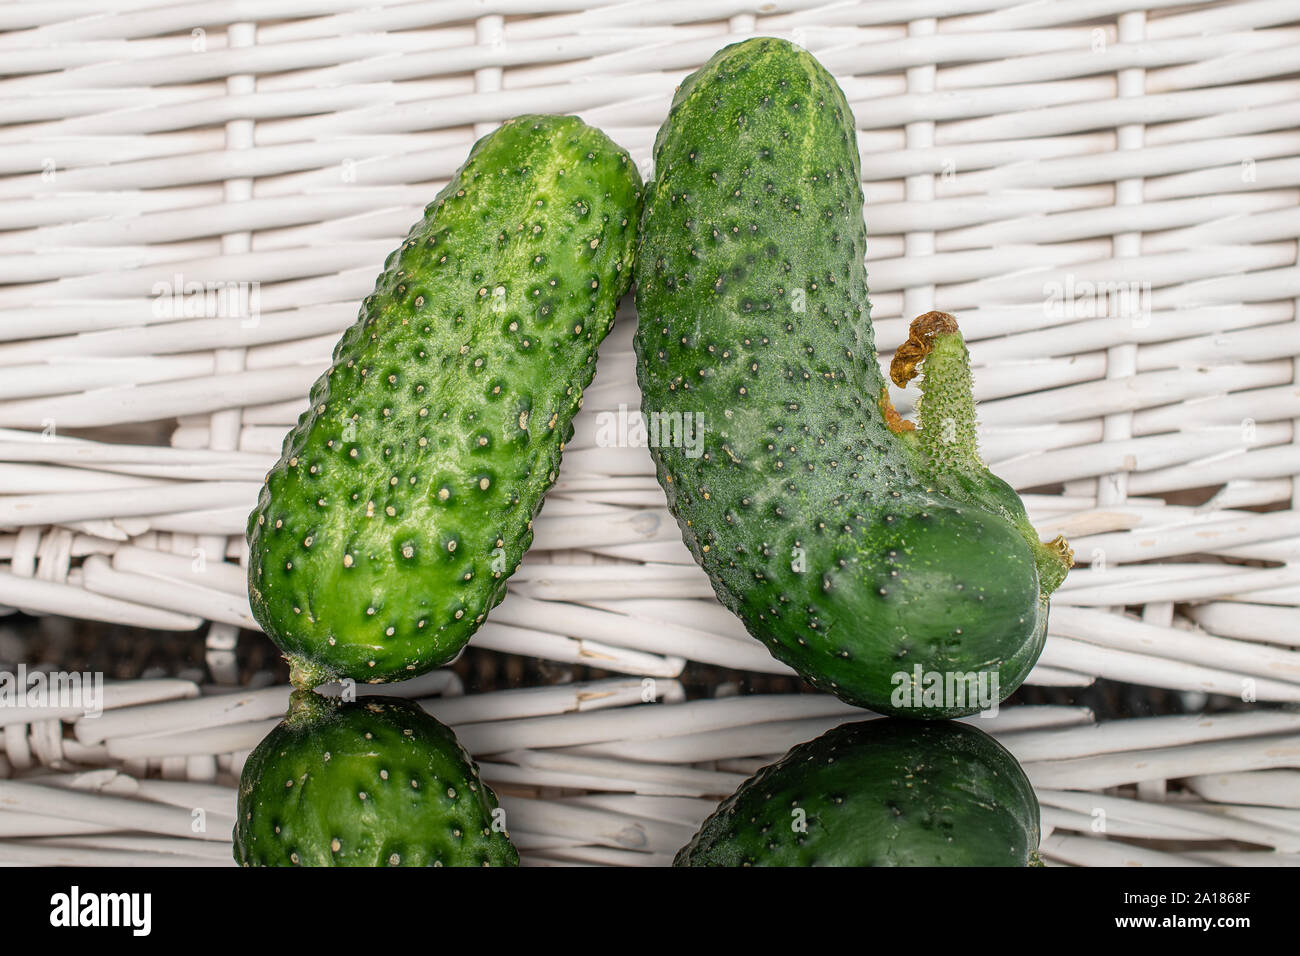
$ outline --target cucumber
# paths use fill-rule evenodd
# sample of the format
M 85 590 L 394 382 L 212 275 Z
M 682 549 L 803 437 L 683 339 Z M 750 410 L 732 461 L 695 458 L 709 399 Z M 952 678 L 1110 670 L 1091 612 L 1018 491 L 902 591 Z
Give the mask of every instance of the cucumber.
M 877 719 L 840 725 L 816 739 L 793 748 L 781 760 L 760 770 L 720 805 L 673 861 L 675 866 L 1038 866 L 1039 806 L 1031 785 L 1014 757 L 989 736 L 967 724 Z
M 638 374 L 646 419 L 703 422 L 704 441 L 663 443 L 652 449 L 657 473 L 689 548 L 712 581 L 716 595 L 771 652 L 819 688 L 880 712 L 932 718 L 965 715 L 1003 700 L 1024 680 L 1044 644 L 1049 596 L 1072 561 L 1064 540 L 1041 544 L 1015 491 L 987 470 L 978 456 L 968 354 L 952 317 L 938 312 L 918 318 L 891 371 L 900 385 L 923 370 L 919 423 L 903 422 L 893 408 L 875 351 L 865 268 L 866 235 L 854 119 L 840 87 L 809 53 L 781 40 L 760 37 L 724 48 L 680 86 L 655 145 L 656 180 L 647 190 L 637 262 Z
M 555 476 L 584 388 L 593 377 L 596 352 L 631 281 L 642 183 L 626 152 L 575 117 L 521 116 L 484 138 L 386 263 L 356 322 L 337 343 L 331 366 L 311 389 L 310 406 L 286 437 L 280 460 L 271 470 L 248 524 L 250 601 L 254 617 L 289 659 L 294 684 L 307 688 L 338 677 L 381 683 L 410 677 L 452 660 L 504 595 L 506 582 L 532 541 L 532 520 Z
M 478 778 L 477 767 L 450 730 L 409 700 L 371 696 L 348 704 L 326 699 L 307 690 L 294 693 L 290 713 L 250 754 L 242 771 L 234 836 L 234 858 L 242 866 L 515 866 L 519 858 L 503 825 L 494 793 Z

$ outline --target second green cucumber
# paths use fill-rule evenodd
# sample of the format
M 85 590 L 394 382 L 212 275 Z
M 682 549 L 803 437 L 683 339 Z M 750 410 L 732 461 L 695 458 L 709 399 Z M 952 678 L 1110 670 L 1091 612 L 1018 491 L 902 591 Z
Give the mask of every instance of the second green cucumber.
M 249 582 L 252 613 L 292 664 L 294 682 L 303 687 L 342 677 L 374 682 L 404 679 L 452 660 L 503 596 L 507 580 L 532 542 L 532 519 L 555 476 L 583 390 L 594 374 L 596 351 L 631 280 L 641 193 L 640 177 L 625 150 L 574 117 L 523 115 L 476 143 L 467 161 L 388 260 L 371 294 L 335 349 L 332 365 L 311 390 L 310 406 L 289 434 L 249 521 Z

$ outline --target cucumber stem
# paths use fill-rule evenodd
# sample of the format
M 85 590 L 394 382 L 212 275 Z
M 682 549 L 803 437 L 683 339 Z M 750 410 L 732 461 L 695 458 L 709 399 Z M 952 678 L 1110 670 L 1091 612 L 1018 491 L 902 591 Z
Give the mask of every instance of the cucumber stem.
M 311 690 L 295 689 L 291 695 L 289 708 L 284 722 L 291 726 L 299 726 L 315 722 L 337 707 L 336 702 L 320 695 Z
M 931 466 L 937 471 L 965 471 L 985 467 L 979 455 L 972 379 L 968 353 L 955 318 L 948 313 L 932 311 L 913 319 L 909 331 L 909 338 L 896 352 L 889 373 L 896 386 L 903 387 L 916 376 L 919 364 L 924 366 L 920 385 L 921 393 L 917 409 L 919 424 L 916 434 L 920 445 Z
M 986 486 L 993 480 L 979 454 L 975 404 L 969 355 L 955 317 L 945 312 L 931 311 L 912 320 L 907 341 L 898 348 L 890 365 L 890 377 L 897 386 L 904 387 L 921 371 L 920 396 L 917 409 L 919 424 L 913 434 L 930 471 L 937 479 L 954 478 L 958 487 L 970 487 L 967 481 Z M 1016 513 L 1010 515 L 1034 550 L 1042 593 L 1050 594 L 1060 585 L 1073 563 L 1073 552 L 1062 535 L 1047 543 L 1041 542 L 1016 498 Z M 908 423 L 901 420 L 888 402 L 887 391 L 881 405 L 890 429 L 901 435 Z M 1015 496 L 1010 487 L 1003 485 L 1007 495 Z
M 306 691 L 312 691 L 318 686 L 328 682 L 333 678 L 319 664 L 301 656 L 285 654 L 284 658 L 290 666 L 290 681 L 295 690 Z
M 1063 535 L 1057 535 L 1053 540 L 1041 544 L 1037 562 L 1040 576 L 1040 586 L 1044 592 L 1049 594 L 1055 591 L 1066 577 L 1074 562 L 1074 552 Z

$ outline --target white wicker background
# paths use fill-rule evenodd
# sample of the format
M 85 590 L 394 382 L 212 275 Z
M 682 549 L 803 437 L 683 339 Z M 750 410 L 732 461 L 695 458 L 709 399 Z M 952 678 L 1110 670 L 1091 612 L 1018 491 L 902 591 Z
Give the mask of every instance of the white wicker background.
M 518 112 L 571 112 L 608 131 L 650 175 L 649 148 L 677 83 L 724 44 L 755 35 L 780 35 L 810 48 L 839 79 L 856 113 L 866 199 L 873 314 L 884 362 L 914 315 L 936 307 L 957 314 L 972 349 L 986 460 L 1020 490 L 1043 537 L 1066 533 L 1080 563 L 1054 598 L 1049 641 L 1031 684 L 1084 687 L 1098 678 L 1268 702 L 1300 702 L 1300 70 L 1300 8 L 1291 0 L 1188 4 L 1154 0 L 785 2 L 541 0 L 280 0 L 197 2 L 59 0 L 0 4 L 0 608 L 205 633 L 214 680 L 233 681 L 237 630 L 251 627 L 243 572 L 245 519 L 286 432 L 384 259 L 480 136 Z M 476 645 L 670 682 L 689 661 L 787 674 L 715 601 L 666 511 L 646 449 L 605 442 L 610 416 L 639 406 L 630 346 L 635 314 L 625 301 L 525 563 Z M 0 771 L 66 762 L 57 717 L 5 726 Z M 230 770 L 232 749 L 162 759 L 168 776 L 208 781 Z M 1300 767 L 1300 741 L 1275 737 L 1271 768 Z M 1226 800 L 1268 785 L 1228 759 L 1223 772 L 1246 774 Z M 221 285 L 223 297 L 185 295 L 190 285 Z M 1136 781 L 1147 796 L 1163 795 L 1163 780 Z

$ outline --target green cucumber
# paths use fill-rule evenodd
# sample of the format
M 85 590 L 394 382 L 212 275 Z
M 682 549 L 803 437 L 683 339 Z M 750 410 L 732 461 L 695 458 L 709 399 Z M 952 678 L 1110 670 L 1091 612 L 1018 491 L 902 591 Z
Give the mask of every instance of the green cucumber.
M 242 866 L 514 866 L 519 862 L 492 791 L 479 780 L 477 767 L 450 730 L 409 700 L 372 696 L 345 704 L 305 691 L 297 691 L 287 718 L 249 755 L 242 772 L 234 837 L 234 858 Z
M 918 318 L 892 372 L 901 385 L 922 368 L 919 423 L 903 422 L 893 409 L 877 358 L 869 312 L 860 167 L 853 116 L 837 83 L 808 52 L 783 41 L 761 37 L 724 48 L 680 86 L 655 145 L 656 180 L 647 191 L 637 260 L 638 372 L 646 418 L 703 422 L 704 440 L 652 448 L 659 479 L 688 546 L 709 577 L 718 596 L 771 651 L 812 683 L 862 707 L 915 717 L 953 717 L 993 705 L 1013 692 L 1033 666 L 1045 640 L 1048 596 L 1063 578 L 1072 558 L 1063 540 L 1041 544 L 1015 491 L 987 470 L 978 454 L 968 355 L 953 318 L 937 312 Z M 931 695 L 936 682 L 956 693 Z
M 405 679 L 452 660 L 504 595 L 506 582 L 532 541 L 532 520 L 555 476 L 584 388 L 593 377 L 596 352 L 631 281 L 642 184 L 628 153 L 574 117 L 523 115 L 484 138 L 386 263 L 355 324 L 342 334 L 329 369 L 311 389 L 310 406 L 287 436 L 249 521 L 249 588 L 252 613 L 292 664 L 294 684 L 306 687 L 343 677 L 373 682 Z
M 1039 806 L 1032 787 L 1015 758 L 988 735 L 967 724 L 877 719 L 841 725 L 812 741 L 793 748 L 781 760 L 759 771 L 721 804 L 674 860 L 677 866 L 1038 866 Z

